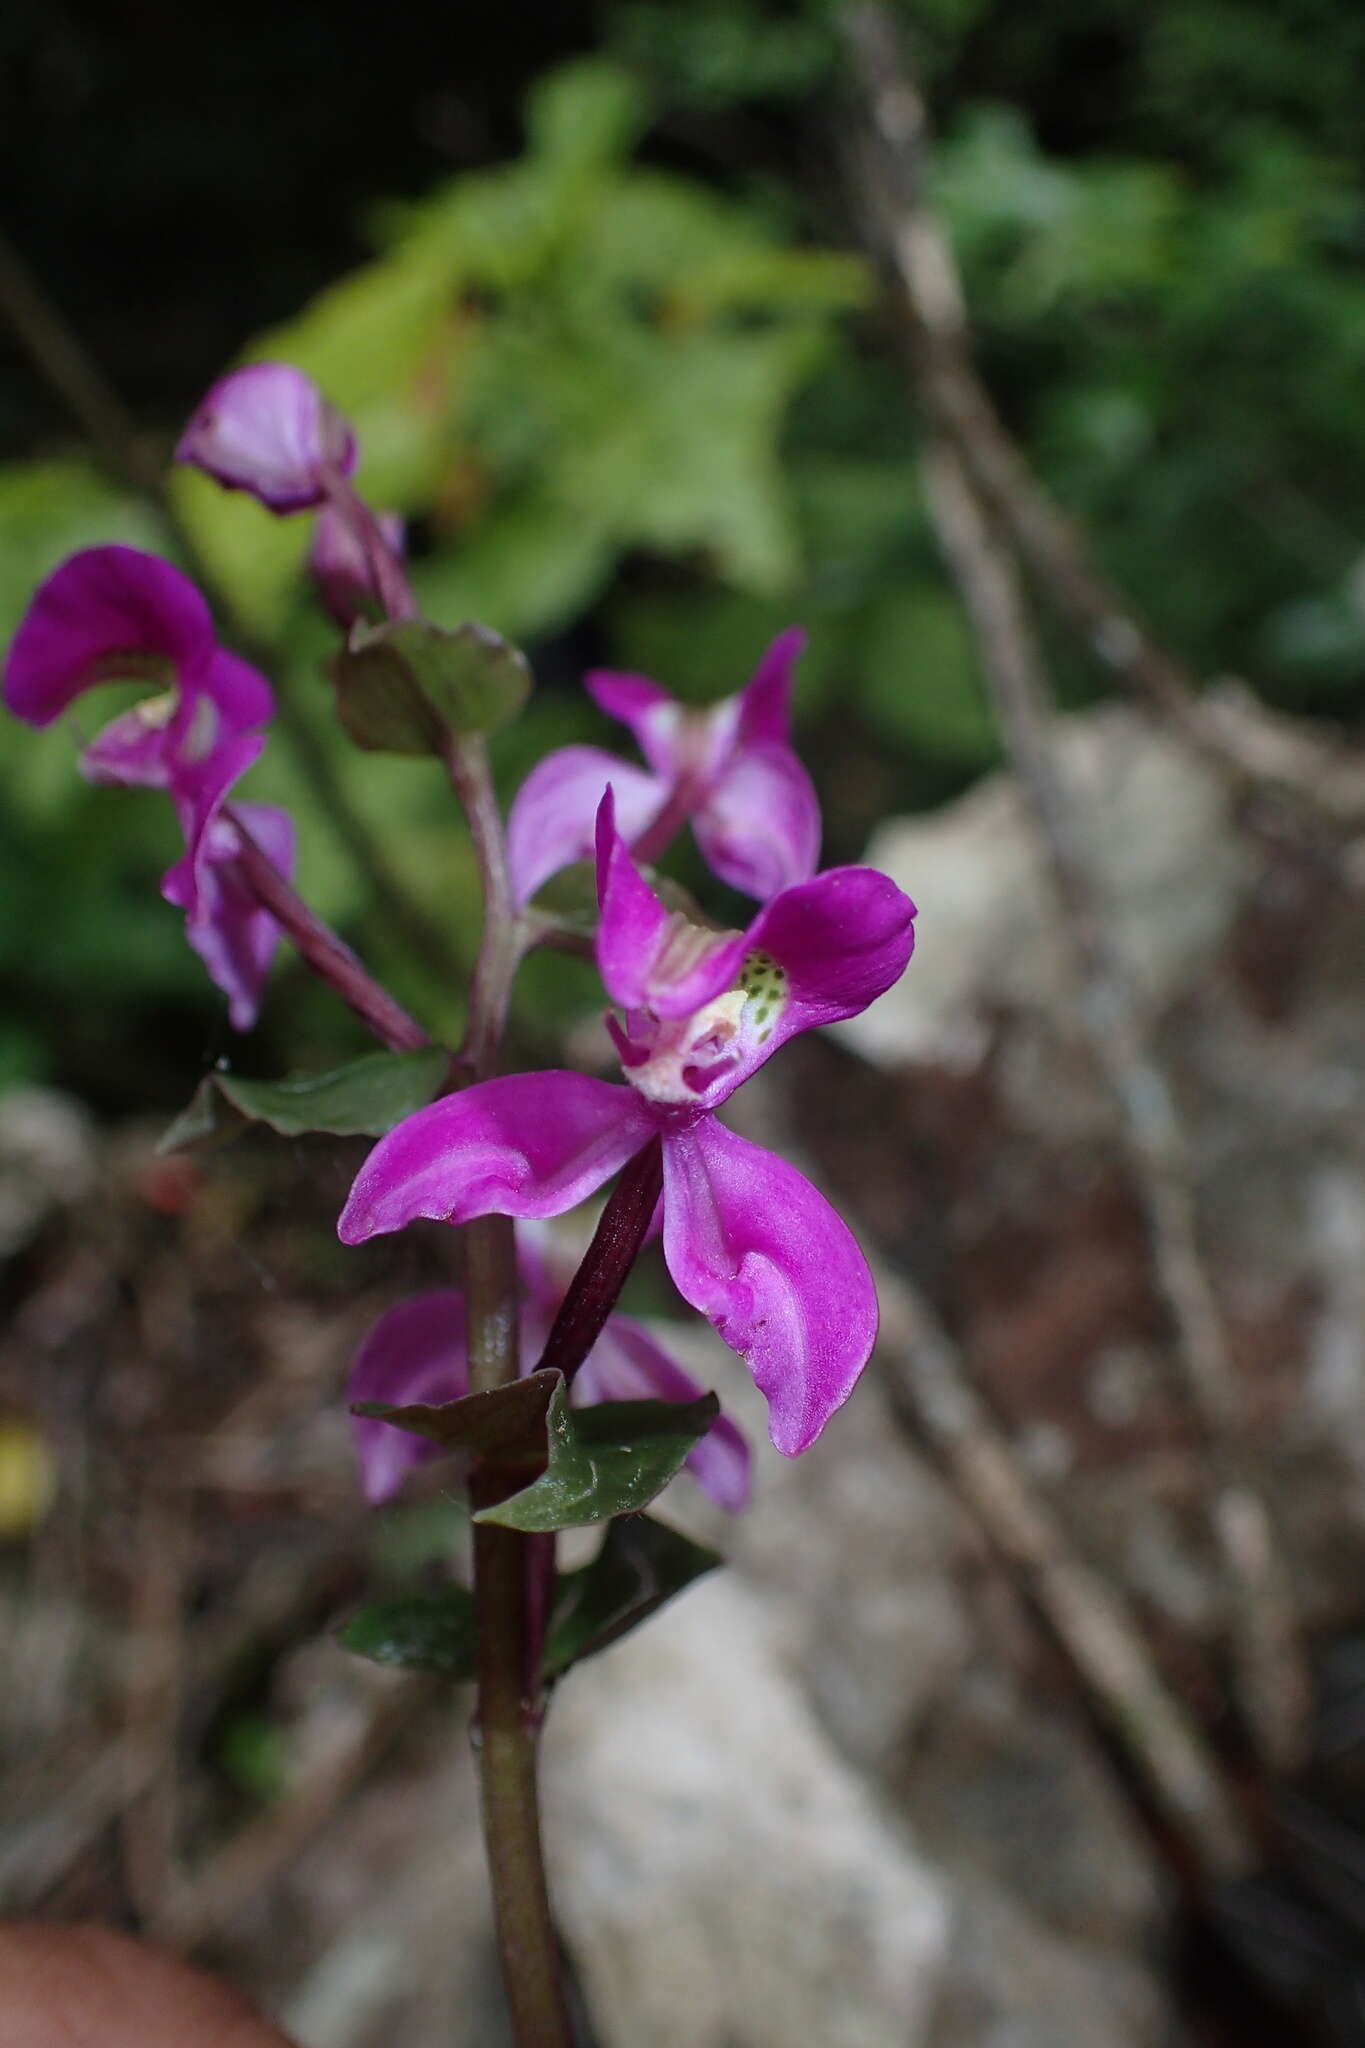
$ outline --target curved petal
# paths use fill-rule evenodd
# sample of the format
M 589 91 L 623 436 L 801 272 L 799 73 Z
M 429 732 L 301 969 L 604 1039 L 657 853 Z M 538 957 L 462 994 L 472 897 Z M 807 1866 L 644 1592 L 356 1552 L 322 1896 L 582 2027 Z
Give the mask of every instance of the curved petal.
M 463 1293 L 449 1289 L 426 1292 L 400 1302 L 379 1319 L 363 1341 L 352 1362 L 345 1390 L 348 1403 L 379 1401 L 396 1407 L 418 1402 L 438 1404 L 460 1399 L 469 1391 Z M 394 1497 L 409 1469 L 443 1454 L 440 1445 L 381 1420 L 351 1416 L 351 1431 L 364 1491 L 369 1502 L 378 1505 Z
M 183 797 L 209 762 L 224 787 L 249 765 L 238 742 L 250 728 L 265 723 L 273 714 L 273 694 L 264 677 L 249 663 L 225 649 L 216 647 L 182 671 L 179 691 L 142 701 L 107 725 L 80 755 L 81 772 L 94 783 L 169 787 Z M 264 741 L 253 742 L 249 759 L 255 759 Z
M 596 943 L 597 965 L 609 998 L 629 1011 L 645 1005 L 651 970 L 663 945 L 670 920 L 668 911 L 639 871 L 617 829 L 613 787 L 608 787 L 597 810 L 595 839 L 597 886 L 600 914 Z
M 790 706 L 796 661 L 806 646 L 808 636 L 803 628 L 788 628 L 774 640 L 761 658 L 753 676 L 739 697 L 738 741 L 741 745 L 771 743 L 789 746 L 791 729 Z
M 168 725 L 176 706 L 170 695 L 144 700 L 110 722 L 82 752 L 79 761 L 80 771 L 90 782 L 101 785 L 166 787 L 170 779 Z
M 278 871 L 288 879 L 293 878 L 295 855 L 295 827 L 289 812 L 277 806 L 243 802 L 235 806 L 235 813 Z
M 683 772 L 684 764 L 680 748 L 685 716 L 684 708 L 658 684 L 639 674 L 593 669 L 584 678 L 584 687 L 602 711 L 628 727 L 653 771 L 671 782 Z
M 136 549 L 113 545 L 85 550 L 71 557 L 39 586 L 14 637 L 5 666 L 4 700 L 11 713 L 36 726 L 48 725 L 86 688 L 121 674 L 126 676 L 159 661 L 176 671 L 193 669 L 209 658 L 215 639 L 207 602 L 188 578 L 167 562 Z M 175 681 L 175 673 L 167 673 L 162 682 Z
M 573 1399 L 584 1405 L 600 1401 L 657 1400 L 674 1403 L 692 1403 L 705 1392 L 641 1324 L 629 1317 L 612 1315 L 573 1383 Z M 751 1454 L 747 1440 L 735 1424 L 722 1413 L 684 1461 L 703 1489 L 721 1507 L 731 1512 L 743 1509 L 749 1497 Z
M 859 1014 L 901 976 L 913 952 L 915 905 L 888 877 L 868 867 L 850 866 L 828 870 L 781 892 L 760 913 L 749 932 L 750 947 L 775 962 L 784 985 L 777 997 L 778 1011 L 765 1042 L 765 1056 L 798 1032 Z
M 358 457 L 354 434 L 345 419 L 327 402 L 313 380 L 292 365 L 256 362 L 226 375 L 211 388 L 194 413 L 175 450 L 176 460 L 201 468 L 227 488 L 245 490 L 277 514 L 300 510 L 323 502 L 328 475 L 345 477 L 353 472 Z
M 226 648 L 217 647 L 202 678 L 201 687 L 219 709 L 225 727 L 238 732 L 270 721 L 274 711 L 273 691 L 266 679 L 253 665 Z
M 850 1231 L 818 1191 L 792 1166 L 705 1116 L 689 1129 L 664 1133 L 665 1260 L 681 1295 L 709 1319 L 726 1344 L 744 1358 L 769 1405 L 771 1441 L 787 1456 L 806 1450 L 851 1391 L 871 1352 L 877 1329 L 877 1303 L 870 1271 Z
M 198 843 L 198 863 L 189 853 L 167 873 L 162 882 L 163 897 L 187 910 L 186 936 L 218 988 L 229 998 L 229 1019 L 234 1029 L 248 1031 L 256 1022 L 261 994 L 282 934 L 275 919 L 241 881 L 232 865 L 237 849 L 236 835 L 228 819 L 212 818 Z M 272 806 L 244 804 L 237 807 L 243 821 L 276 867 L 287 876 L 293 872 L 294 826 L 287 813 Z
M 193 924 L 206 916 L 198 901 L 208 861 L 225 858 L 224 852 L 210 853 L 207 843 L 229 789 L 259 757 L 266 743 L 262 734 L 240 734 L 228 736 L 203 760 L 171 772 L 171 792 L 186 844 L 186 858 L 172 869 L 162 886 L 165 895 L 172 876 L 185 877 L 176 883 L 177 894 L 167 896 L 186 910 Z M 230 853 L 236 842 L 221 841 Z
M 551 752 L 532 771 L 514 797 L 508 817 L 507 850 L 512 887 L 518 905 L 527 902 L 550 876 L 574 861 L 591 858 L 594 846 L 594 821 L 606 788 L 613 787 L 622 830 L 632 839 L 649 823 L 667 797 L 667 787 L 655 776 L 596 747 L 572 746 Z
M 750 896 L 764 900 L 816 872 L 822 827 L 818 800 L 808 774 L 790 747 L 772 741 L 737 749 L 714 782 L 693 820 L 693 829 L 704 859 L 721 879 Z
M 492 1079 L 445 1098 L 408 1118 L 377 1144 L 356 1179 L 337 1228 L 342 1241 L 352 1245 L 422 1218 L 459 1223 L 479 1215 L 546 1216 L 562 1213 L 592 1193 L 655 1133 L 656 1121 L 633 1090 L 567 1071 L 551 1071 Z
M 596 948 L 599 971 L 611 999 L 629 1012 L 647 1007 L 659 1017 L 682 1018 L 695 1014 L 733 984 L 748 945 L 744 935 L 695 924 L 680 913 L 669 911 L 640 873 L 614 822 L 613 792 L 610 788 L 600 804 L 597 826 L 597 863 L 600 915 Z

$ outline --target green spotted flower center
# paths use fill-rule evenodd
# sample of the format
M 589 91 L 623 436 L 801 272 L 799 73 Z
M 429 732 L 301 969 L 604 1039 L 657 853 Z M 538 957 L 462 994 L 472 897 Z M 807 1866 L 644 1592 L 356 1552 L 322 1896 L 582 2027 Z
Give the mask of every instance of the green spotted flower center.
M 789 985 L 786 972 L 771 955 L 759 948 L 747 954 L 737 984 L 746 997 L 744 1016 L 745 1022 L 752 1026 L 758 1043 L 764 1043 L 770 1035 L 788 999 Z

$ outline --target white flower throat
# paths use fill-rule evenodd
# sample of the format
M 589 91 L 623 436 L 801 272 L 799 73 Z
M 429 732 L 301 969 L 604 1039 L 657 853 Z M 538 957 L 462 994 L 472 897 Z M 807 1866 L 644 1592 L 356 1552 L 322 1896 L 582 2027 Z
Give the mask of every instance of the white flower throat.
M 692 1104 L 738 1062 L 767 1042 L 790 998 L 786 971 L 768 954 L 757 949 L 746 956 L 735 985 L 687 1017 L 660 1020 L 652 1011 L 633 1011 L 629 1019 L 629 1042 L 637 1051 L 636 1062 L 625 1061 L 626 1078 L 647 1098 L 659 1104 Z

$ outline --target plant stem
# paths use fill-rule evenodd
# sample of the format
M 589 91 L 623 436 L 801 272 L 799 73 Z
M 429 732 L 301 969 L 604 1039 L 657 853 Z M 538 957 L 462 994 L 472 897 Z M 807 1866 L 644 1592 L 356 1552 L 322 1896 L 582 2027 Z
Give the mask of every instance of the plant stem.
M 256 842 L 235 807 L 225 805 L 223 815 L 237 832 L 239 851 L 235 865 L 243 883 L 276 920 L 313 972 L 332 987 L 384 1045 L 395 1051 L 415 1051 L 431 1045 L 431 1039 L 420 1024 L 368 973 L 351 949 L 311 910 Z
M 662 1187 L 662 1141 L 655 1136 L 627 1163 L 605 1207 L 589 1247 L 558 1310 L 537 1369 L 558 1368 L 569 1380 L 586 1358 L 612 1310 L 647 1233 Z
M 502 822 L 492 784 L 485 743 L 479 736 L 453 740 L 445 756 L 448 775 L 464 810 L 482 882 L 484 898 L 484 925 L 470 989 L 468 1021 L 463 1051 L 477 1078 L 487 1078 L 495 1071 L 515 972 L 522 951 L 522 937 L 507 870 Z
M 553 1540 L 475 1522 L 473 1551 L 477 1687 L 476 1734 L 484 1832 L 503 1975 L 517 2048 L 572 2048 L 572 2031 L 561 1981 L 558 1947 L 544 1867 L 537 1794 L 537 1740 L 541 1714 L 539 1664 L 554 1563 Z M 446 755 L 447 771 L 466 816 L 483 884 L 484 926 L 471 985 L 464 1054 L 477 1080 L 494 1074 L 523 938 L 507 875 L 503 831 L 483 741 L 473 736 L 453 742 Z M 520 1372 L 517 1273 L 512 1219 L 488 1215 L 465 1226 L 466 1329 L 472 1393 L 513 1382 Z M 470 1489 L 475 1508 L 495 1500 L 505 1482 L 476 1471 Z
M 528 1637 L 528 1551 L 533 1540 L 491 1524 L 475 1524 L 475 1602 L 478 1702 L 476 1739 L 481 1781 L 481 1801 L 500 1960 L 517 2048 L 572 2048 L 572 2032 L 560 1978 L 557 1940 L 545 1881 L 537 1796 L 537 1717 L 528 1698 L 524 1652 Z M 477 1481 L 472 1489 L 474 1507 L 491 1504 L 497 1490 Z
M 332 476 L 327 479 L 328 500 L 333 510 L 348 527 L 359 546 L 369 569 L 375 595 L 385 616 L 392 621 L 418 617 L 418 608 L 402 559 L 385 538 L 376 513 L 344 477 Z

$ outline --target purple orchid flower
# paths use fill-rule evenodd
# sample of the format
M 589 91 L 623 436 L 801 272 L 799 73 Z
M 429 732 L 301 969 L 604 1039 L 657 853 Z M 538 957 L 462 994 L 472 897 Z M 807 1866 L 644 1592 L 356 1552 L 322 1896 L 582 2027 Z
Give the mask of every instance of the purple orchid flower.
M 439 1290 L 410 1297 L 385 1314 L 367 1336 L 352 1362 L 347 1399 L 394 1404 L 453 1401 L 468 1393 L 468 1364 L 464 1334 L 464 1297 L 458 1290 Z M 694 1402 L 704 1392 L 637 1320 L 613 1314 L 572 1382 L 571 1398 L 577 1407 L 613 1400 L 655 1399 L 676 1403 Z M 517 1258 L 524 1290 L 520 1326 L 522 1373 L 535 1369 L 570 1275 L 557 1271 L 543 1226 L 525 1223 L 517 1230 Z M 389 1423 L 353 1417 L 353 1437 L 366 1497 L 376 1505 L 393 1498 L 410 1468 L 442 1454 L 439 1446 Z M 703 1490 L 724 1510 L 739 1511 L 748 1499 L 751 1453 L 741 1430 L 720 1415 L 685 1460 Z
M 229 1021 L 239 1032 L 251 1029 L 259 1013 L 260 997 L 279 943 L 280 926 L 244 881 L 237 864 L 240 844 L 235 822 L 220 816 L 213 818 L 202 840 L 198 872 L 188 852 L 162 879 L 162 896 L 187 912 L 186 935 L 214 983 L 229 999 Z M 292 818 L 279 807 L 243 802 L 234 807 L 235 815 L 281 875 L 293 876 L 295 837 Z
M 87 690 L 109 680 L 142 677 L 163 683 L 163 692 L 117 717 L 81 752 L 80 769 L 93 783 L 162 788 L 171 796 L 185 837 L 186 854 L 163 879 L 163 893 L 187 913 L 187 935 L 229 1001 L 232 1023 L 243 1030 L 252 1023 L 278 932 L 275 925 L 232 877 L 230 866 L 239 842 L 222 809 L 228 790 L 259 756 L 266 742 L 257 728 L 273 715 L 273 694 L 258 670 L 218 644 L 207 602 L 188 578 L 166 561 L 126 546 L 104 546 L 83 551 L 65 561 L 37 590 L 12 642 L 4 669 L 3 698 L 11 713 L 39 728 L 52 723 Z M 292 862 L 292 826 L 281 811 L 248 805 L 249 826 L 286 866 Z
M 508 823 L 508 860 L 517 901 L 524 903 L 558 869 L 592 854 L 596 812 L 608 784 L 615 792 L 619 828 L 643 860 L 655 860 L 689 817 L 704 858 L 720 878 L 760 901 L 815 873 L 822 827 L 815 791 L 790 742 L 790 701 L 794 664 L 806 642 L 803 630 L 793 627 L 773 641 L 745 689 L 702 712 L 682 705 L 645 677 L 602 670 L 590 672 L 584 685 L 602 710 L 628 725 L 650 766 L 646 771 L 593 746 L 572 746 L 552 752 L 528 775 L 511 808 Z
M 331 506 L 322 508 L 315 523 L 307 565 L 328 612 L 343 630 L 348 630 L 359 619 L 365 618 L 380 601 L 374 570 L 352 522 Z M 403 518 L 394 512 L 375 515 L 377 532 L 395 559 L 403 558 L 405 533 Z
M 227 488 L 247 491 L 273 512 L 284 514 L 323 504 L 333 483 L 350 475 L 357 464 L 357 447 L 353 430 L 303 371 L 283 363 L 255 363 L 232 372 L 215 382 L 196 410 L 176 448 L 176 459 L 200 468 Z
M 679 1291 L 746 1361 L 769 1405 L 771 1440 L 788 1456 L 806 1450 L 847 1397 L 871 1352 L 878 1308 L 867 1264 L 847 1226 L 798 1170 L 721 1125 L 714 1112 L 779 1046 L 801 1031 L 857 1014 L 900 977 L 912 953 L 914 905 L 888 878 L 864 867 L 835 868 L 779 892 L 744 933 L 706 929 L 667 909 L 637 869 L 616 828 L 610 790 L 598 816 L 599 969 L 625 1023 L 609 1019 L 629 1087 L 564 1070 L 486 1080 L 416 1113 L 378 1143 L 357 1178 L 337 1228 L 344 1243 L 355 1244 L 423 1217 L 458 1224 L 489 1212 L 536 1218 L 562 1213 L 587 1198 L 655 1136 L 663 1141 L 663 1255 Z

